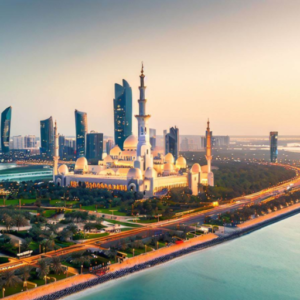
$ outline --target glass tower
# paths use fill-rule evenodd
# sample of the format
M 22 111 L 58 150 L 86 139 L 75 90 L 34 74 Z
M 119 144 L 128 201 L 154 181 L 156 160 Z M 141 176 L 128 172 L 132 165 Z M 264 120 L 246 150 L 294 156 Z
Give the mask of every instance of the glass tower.
M 9 151 L 10 134 L 11 122 L 12 107 L 8 107 L 2 112 L 1 117 L 1 148 L 3 153 L 8 153 Z
M 86 139 L 87 148 L 86 151 L 86 158 L 89 160 L 102 160 L 103 148 L 103 135 L 102 133 L 92 132 L 87 134 Z
M 166 154 L 171 153 L 176 161 L 179 156 L 179 130 L 176 126 L 170 128 L 170 132 L 166 134 L 165 135 L 165 152 Z
M 115 140 L 115 144 L 119 146 L 122 151 L 123 149 L 123 144 L 125 140 L 128 136 L 132 135 L 132 90 L 127 81 L 123 80 L 123 86 L 119 85 L 120 84 L 115 84 L 115 88 L 114 111 L 114 122 Z
M 53 121 L 52 117 L 48 118 L 48 119 L 40 121 L 40 132 L 41 142 L 40 151 L 41 155 L 52 157 L 54 154 L 54 136 Z
M 76 139 L 76 156 L 77 158 L 86 156 L 85 155 L 86 139 L 86 135 L 88 130 L 87 125 L 87 113 L 78 111 L 79 110 L 75 110 L 75 119 Z
M 277 147 L 278 137 L 278 132 L 270 132 L 270 161 L 274 163 L 277 163 L 278 151 Z

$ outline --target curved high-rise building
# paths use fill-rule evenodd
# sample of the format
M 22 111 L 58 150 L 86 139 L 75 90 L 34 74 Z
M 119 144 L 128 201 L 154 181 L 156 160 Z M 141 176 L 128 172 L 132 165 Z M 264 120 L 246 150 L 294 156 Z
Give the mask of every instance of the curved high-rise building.
M 76 156 L 77 158 L 86 156 L 85 155 L 86 143 L 86 135 L 88 131 L 87 120 L 87 113 L 78 111 L 79 110 L 75 110 L 75 119 L 76 139 Z
M 123 151 L 123 145 L 125 140 L 128 136 L 132 135 L 132 90 L 127 81 L 123 79 L 123 86 L 115 83 L 115 88 L 114 111 L 114 128 L 115 144 L 119 146 Z
M 1 115 L 1 148 L 3 153 L 8 153 L 9 151 L 10 132 L 11 125 L 11 121 L 12 107 L 10 106 L 3 111 Z
M 41 142 L 40 151 L 41 155 L 52 157 L 54 153 L 54 138 L 53 121 L 52 117 L 49 117 L 48 119 L 40 121 L 40 140 L 41 138 L 40 144 Z

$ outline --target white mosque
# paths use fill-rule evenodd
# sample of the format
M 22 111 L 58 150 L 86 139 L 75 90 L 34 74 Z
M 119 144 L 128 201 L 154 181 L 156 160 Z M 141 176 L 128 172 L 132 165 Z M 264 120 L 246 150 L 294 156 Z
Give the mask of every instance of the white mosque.
M 135 116 L 138 122 L 138 137 L 131 135 L 124 142 L 124 148 L 123 152 L 116 144 L 110 151 L 109 155 L 105 156 L 97 165 L 88 165 L 87 159 L 83 157 L 78 158 L 76 162 L 74 172 L 69 172 L 67 165 L 62 165 L 58 167 L 58 141 L 57 126 L 55 122 L 55 150 L 53 179 L 56 184 L 63 186 L 72 186 L 70 187 L 84 186 L 87 188 L 106 188 L 112 190 L 118 190 L 127 191 L 129 190 L 143 192 L 145 199 L 157 195 L 161 195 L 171 188 L 180 187 L 189 187 L 192 191 L 192 195 L 197 195 L 199 184 L 214 186 L 214 176 L 211 170 L 211 133 L 208 121 L 207 126 L 207 142 L 206 153 L 207 165 L 202 167 L 198 164 L 194 164 L 190 170 L 187 167 L 186 159 L 181 156 L 175 161 L 171 153 L 164 155 L 163 150 L 156 146 L 151 152 L 148 122 L 151 116 L 146 113 L 146 105 L 144 80 L 145 76 L 142 68 L 140 78 L 140 84 L 139 114 Z

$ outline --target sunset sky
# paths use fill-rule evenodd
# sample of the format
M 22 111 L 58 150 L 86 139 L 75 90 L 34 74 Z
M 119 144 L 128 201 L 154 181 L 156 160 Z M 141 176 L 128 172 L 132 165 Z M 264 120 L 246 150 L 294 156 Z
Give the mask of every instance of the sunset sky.
M 74 109 L 88 112 L 88 128 L 109 135 L 113 135 L 113 111 L 114 83 L 121 83 L 124 77 L 132 87 L 134 115 L 138 108 L 137 101 L 141 61 L 145 62 L 147 110 L 151 114 L 150 127 L 157 129 L 157 134 L 162 134 L 162 130 L 177 125 L 181 134 L 204 134 L 206 119 L 210 117 L 213 133 L 220 135 L 267 135 L 269 131 L 277 131 L 283 135 L 299 135 L 300 95 L 300 1 L 278 0 L 267 1 L 257 0 L 232 1 L 228 0 L 118 0 L 47 0 L 0 0 L 0 112 L 8 106 L 13 106 L 11 135 L 39 134 L 39 121 L 52 116 L 58 121 L 60 134 L 75 135 Z M 136 134 L 136 121 L 133 129 Z

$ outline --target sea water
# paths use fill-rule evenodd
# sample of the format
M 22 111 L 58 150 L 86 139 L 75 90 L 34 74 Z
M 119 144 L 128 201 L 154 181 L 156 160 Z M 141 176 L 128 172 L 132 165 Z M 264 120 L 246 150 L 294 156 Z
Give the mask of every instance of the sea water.
M 215 300 L 257 300 L 262 299 L 283 300 L 300 299 L 300 214 L 299 214 L 226 243 L 196 252 L 135 274 L 97 286 L 67 297 L 66 299 L 94 300 L 98 299 L 121 300 L 179 300 L 183 299 L 192 300 Z

